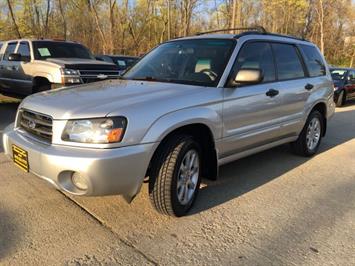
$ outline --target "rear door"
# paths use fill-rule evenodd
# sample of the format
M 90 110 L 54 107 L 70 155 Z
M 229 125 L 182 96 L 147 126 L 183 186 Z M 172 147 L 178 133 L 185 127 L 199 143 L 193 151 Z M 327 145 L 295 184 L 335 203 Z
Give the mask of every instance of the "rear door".
M 280 102 L 279 115 L 281 127 L 280 126 L 280 134 L 290 136 L 297 136 L 302 128 L 304 121 L 303 122 L 304 117 L 305 107 L 307 100 L 310 95 L 312 90 L 317 86 L 318 82 L 316 79 L 310 81 L 307 74 L 300 51 L 295 44 L 290 43 L 272 42 L 272 47 L 275 59 L 276 67 L 277 84 L 275 84 L 275 88 L 279 91 Z
M 274 60 L 270 43 L 263 41 L 252 41 L 244 44 L 240 50 L 230 76 L 234 77 L 237 72 L 242 69 L 260 69 L 263 73 L 264 77 L 262 83 L 252 85 L 248 85 L 233 87 L 227 85 L 224 91 L 224 98 L 223 117 L 224 123 L 223 134 L 224 139 L 220 148 L 221 157 L 225 157 L 240 152 L 281 139 L 283 137 L 280 133 L 279 128 L 282 107 L 279 95 L 268 96 L 270 90 L 275 89 L 276 81 Z

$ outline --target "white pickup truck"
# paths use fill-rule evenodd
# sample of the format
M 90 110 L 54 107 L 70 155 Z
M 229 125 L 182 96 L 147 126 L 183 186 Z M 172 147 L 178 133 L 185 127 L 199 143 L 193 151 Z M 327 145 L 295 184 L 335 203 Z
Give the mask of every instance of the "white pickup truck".
M 67 41 L 49 40 L 36 40 L 22 39 L 20 40 L 13 40 L 0 43 L 0 89 L 10 93 L 26 95 L 55 88 L 97 81 L 105 79 L 113 79 L 119 77 L 119 68 L 114 64 L 96 60 L 87 47 L 79 43 Z

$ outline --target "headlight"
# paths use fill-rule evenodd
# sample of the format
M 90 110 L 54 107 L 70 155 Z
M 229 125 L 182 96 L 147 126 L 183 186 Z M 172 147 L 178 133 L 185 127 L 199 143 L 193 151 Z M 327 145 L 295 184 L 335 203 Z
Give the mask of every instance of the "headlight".
M 337 89 L 339 88 L 334 86 L 334 91 L 339 90 Z
M 69 120 L 67 123 L 62 135 L 62 140 L 75 142 L 99 144 L 120 142 L 122 140 L 127 124 L 126 118 L 122 117 L 116 117 L 112 118 L 85 119 L 79 120 Z
M 71 76 L 76 75 L 80 75 L 80 72 L 77 70 L 62 68 L 61 71 L 62 75 L 69 75 Z
M 61 69 L 62 79 L 62 84 L 73 84 L 82 83 L 82 81 L 80 77 L 80 73 L 79 70 L 67 69 L 63 68 Z

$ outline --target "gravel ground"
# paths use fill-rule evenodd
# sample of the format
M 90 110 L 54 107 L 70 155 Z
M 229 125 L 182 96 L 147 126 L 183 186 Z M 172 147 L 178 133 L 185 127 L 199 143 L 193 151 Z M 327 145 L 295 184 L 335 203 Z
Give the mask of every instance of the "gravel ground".
M 0 152 L 0 265 L 89 265 L 144 264 L 230 265 L 355 265 L 355 101 L 342 108 L 338 108 L 335 116 L 329 124 L 327 136 L 323 140 L 319 154 L 311 159 L 294 156 L 286 145 L 248 157 L 222 167 L 218 182 L 204 182 L 196 205 L 188 216 L 177 219 L 159 215 L 151 208 L 147 194 L 147 185 L 143 186 L 142 191 L 130 206 L 118 196 L 95 198 L 72 197 L 58 192 L 37 177 L 22 172 Z M 13 118 L 16 105 L 0 106 L 0 132 Z

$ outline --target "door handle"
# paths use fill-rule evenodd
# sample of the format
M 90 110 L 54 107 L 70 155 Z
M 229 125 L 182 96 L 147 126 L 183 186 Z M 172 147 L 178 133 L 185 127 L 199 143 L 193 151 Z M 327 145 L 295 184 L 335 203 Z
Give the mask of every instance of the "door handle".
M 269 89 L 266 93 L 267 96 L 272 97 L 273 97 L 279 94 L 279 91 L 274 89 Z
M 311 84 L 306 84 L 305 87 L 306 90 L 312 90 L 314 86 Z

